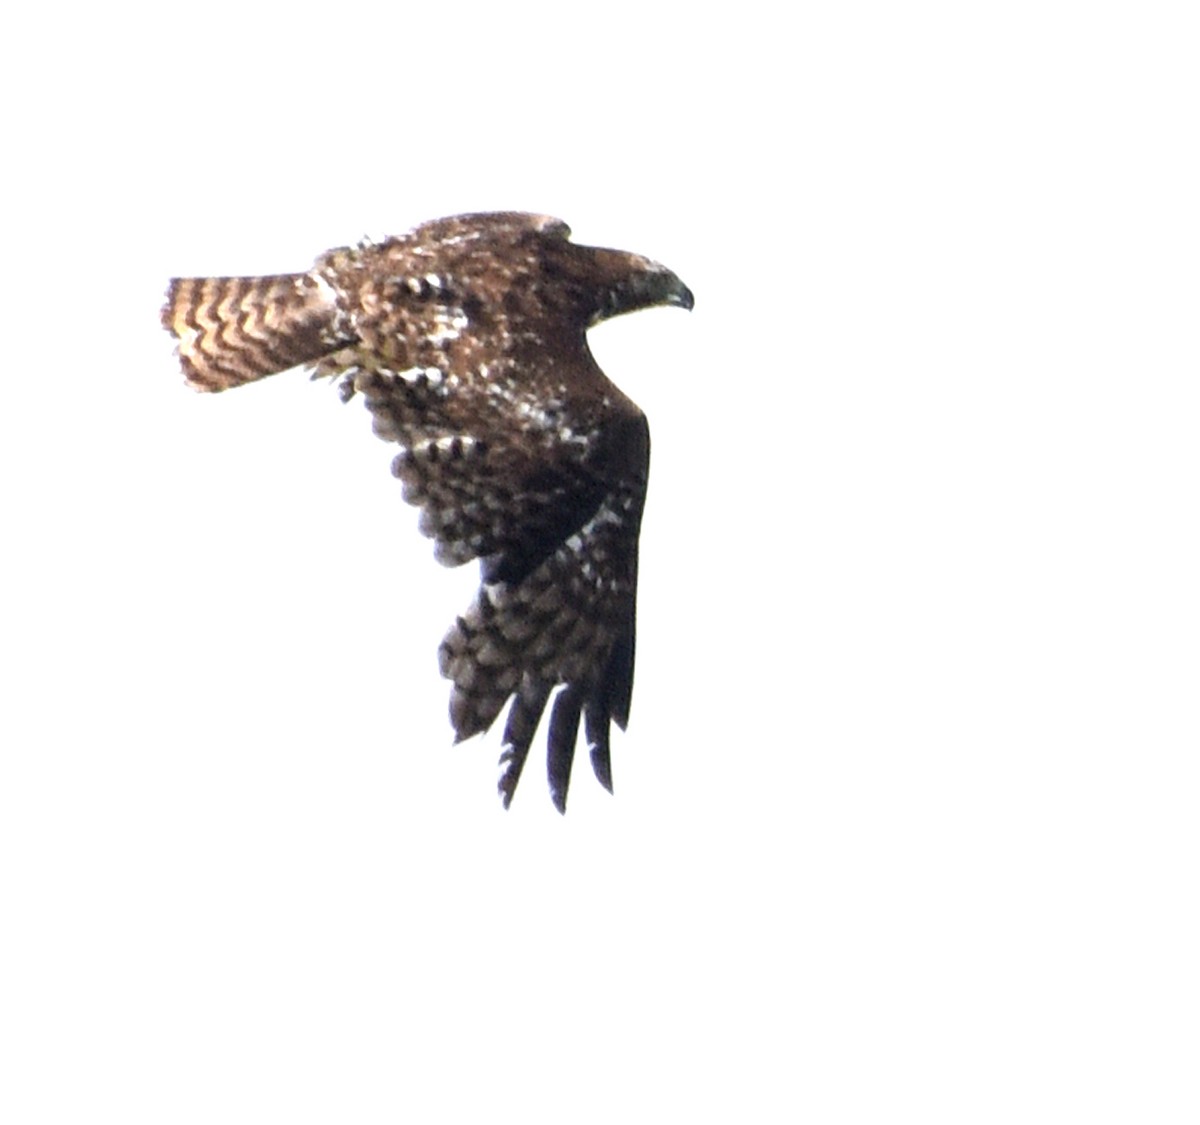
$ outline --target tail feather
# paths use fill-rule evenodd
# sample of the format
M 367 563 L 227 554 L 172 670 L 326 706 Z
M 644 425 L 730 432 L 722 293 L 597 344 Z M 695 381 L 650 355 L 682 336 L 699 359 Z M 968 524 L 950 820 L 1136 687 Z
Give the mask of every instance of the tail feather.
M 342 327 L 333 292 L 325 281 L 312 273 L 245 278 L 183 278 L 171 280 L 162 314 L 162 324 L 178 341 L 178 354 L 186 381 L 196 390 L 219 391 L 312 362 L 354 341 Z

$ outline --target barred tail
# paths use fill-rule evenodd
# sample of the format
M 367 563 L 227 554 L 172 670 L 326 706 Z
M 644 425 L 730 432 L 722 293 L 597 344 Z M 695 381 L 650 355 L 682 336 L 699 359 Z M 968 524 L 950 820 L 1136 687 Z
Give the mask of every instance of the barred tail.
M 353 340 L 339 329 L 339 316 L 332 290 L 324 280 L 310 273 L 246 278 L 184 278 L 171 280 L 162 314 L 162 326 L 178 340 L 178 355 L 187 383 L 199 391 L 219 391 L 315 361 Z

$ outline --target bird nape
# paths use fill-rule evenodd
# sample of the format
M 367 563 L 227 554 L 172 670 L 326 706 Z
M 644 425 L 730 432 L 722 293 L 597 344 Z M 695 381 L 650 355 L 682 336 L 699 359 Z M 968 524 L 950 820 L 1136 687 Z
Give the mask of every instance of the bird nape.
M 307 272 L 263 277 L 174 279 L 169 287 L 161 323 L 174 336 L 184 377 L 198 391 L 220 391 L 298 366 L 338 379 L 343 398 L 363 396 L 378 436 L 399 446 L 392 468 L 442 563 L 453 566 L 479 559 L 482 582 L 473 603 L 448 631 L 439 648 L 440 672 L 451 681 L 450 716 L 457 742 L 490 729 L 508 701 L 498 791 L 508 807 L 548 702 L 548 773 L 551 798 L 562 813 L 581 721 L 597 779 L 611 792 L 610 725 L 627 726 L 633 682 L 638 537 L 647 483 L 650 445 L 646 416 L 600 370 L 587 346 L 586 329 L 610 316 L 657 305 L 693 306 L 692 292 L 664 266 L 630 253 L 572 244 L 566 224 L 550 217 L 508 212 L 457 216 L 423 224 L 405 235 L 327 252 Z

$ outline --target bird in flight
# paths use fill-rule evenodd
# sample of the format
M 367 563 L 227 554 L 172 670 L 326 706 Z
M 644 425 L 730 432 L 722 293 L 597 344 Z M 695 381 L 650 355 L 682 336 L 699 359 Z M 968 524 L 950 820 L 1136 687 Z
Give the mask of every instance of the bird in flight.
M 343 400 L 362 395 L 378 436 L 399 446 L 391 466 L 442 563 L 453 566 L 479 559 L 482 583 L 472 604 L 447 632 L 439 648 L 440 673 L 451 681 L 450 716 L 457 742 L 489 729 L 511 698 L 504 729 L 498 789 L 507 809 L 548 702 L 547 762 L 551 799 L 563 813 L 581 720 L 596 778 L 611 792 L 610 723 L 627 726 L 633 682 L 638 538 L 647 484 L 650 444 L 646 416 L 601 371 L 587 346 L 586 329 L 614 315 L 658 305 L 693 306 L 692 292 L 668 269 L 636 254 L 573 244 L 566 224 L 546 216 L 505 212 L 462 215 L 425 223 L 402 236 L 329 251 L 304 273 L 238 278 L 177 278 L 170 282 L 161 323 L 174 338 L 185 381 L 198 391 L 221 391 L 299 366 L 338 380 Z

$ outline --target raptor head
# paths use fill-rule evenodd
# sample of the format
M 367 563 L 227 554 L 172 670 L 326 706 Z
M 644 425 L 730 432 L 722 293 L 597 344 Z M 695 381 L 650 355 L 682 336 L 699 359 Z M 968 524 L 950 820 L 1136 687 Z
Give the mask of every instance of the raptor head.
M 577 295 L 588 327 L 621 314 L 660 305 L 672 305 L 691 310 L 695 304 L 692 292 L 675 273 L 659 263 L 640 255 L 623 251 L 575 244 L 568 241 L 569 227 L 555 220 L 547 220 L 548 224 L 540 234 L 545 245 L 543 266 L 553 280 L 568 287 Z
M 661 264 L 635 254 L 613 250 L 588 247 L 577 247 L 585 253 L 589 267 L 596 277 L 599 306 L 592 311 L 588 324 L 594 324 L 617 315 L 659 305 L 672 305 L 691 310 L 695 304 L 693 294 L 678 276 Z
M 525 297 L 544 298 L 559 316 L 568 310 L 587 327 L 617 315 L 658 305 L 672 305 L 692 309 L 695 297 L 677 275 L 659 263 L 634 253 L 571 243 L 568 224 L 550 216 L 516 212 L 493 212 L 458 216 L 419 228 L 419 232 L 432 236 L 445 249 L 462 247 L 468 256 L 497 254 L 496 261 L 504 263 L 506 298 L 520 302 Z M 496 281 L 494 268 L 487 280 Z

